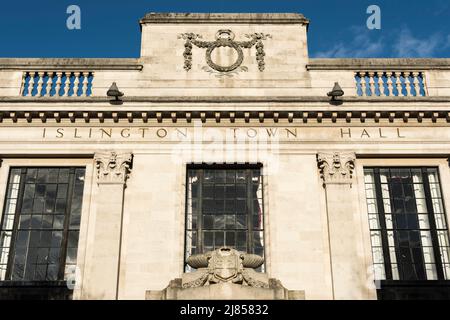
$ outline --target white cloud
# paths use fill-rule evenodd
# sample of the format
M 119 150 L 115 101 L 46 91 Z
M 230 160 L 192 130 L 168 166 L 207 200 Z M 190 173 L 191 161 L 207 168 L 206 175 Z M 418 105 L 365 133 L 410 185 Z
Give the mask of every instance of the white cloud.
M 321 51 L 313 55 L 315 58 L 365 58 L 388 57 L 396 57 L 400 58 L 407 57 L 415 58 L 428 57 L 435 57 L 450 47 L 450 34 L 443 35 L 440 31 L 423 38 L 416 36 L 406 25 L 397 30 L 389 30 L 389 34 L 386 37 L 378 36 L 380 34 L 361 26 L 352 26 L 347 29 L 347 37 L 350 41 L 340 41 L 331 46 L 328 50 Z
M 385 47 L 382 38 L 375 40 L 370 37 L 372 31 L 365 27 L 353 26 L 347 29 L 349 34 L 348 36 L 351 40 L 347 42 L 340 41 L 339 43 L 333 45 L 329 50 L 318 52 L 314 57 L 321 58 L 360 58 L 377 57 L 383 54 Z
M 401 57 L 433 57 L 439 50 L 444 48 L 450 44 L 450 36 L 448 36 L 446 40 L 440 33 L 436 33 L 424 38 L 415 37 L 412 33 L 410 29 L 405 26 L 401 28 L 398 38 L 398 40 L 394 42 L 393 47 L 393 52 L 396 56 Z

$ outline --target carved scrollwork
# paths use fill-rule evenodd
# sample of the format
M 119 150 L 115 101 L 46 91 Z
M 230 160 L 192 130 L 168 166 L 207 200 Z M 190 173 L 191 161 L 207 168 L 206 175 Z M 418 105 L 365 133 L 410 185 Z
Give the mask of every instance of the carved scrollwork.
M 201 41 L 201 35 L 190 33 L 184 33 L 179 35 L 179 38 L 186 40 L 185 45 L 185 50 L 183 54 L 184 58 L 184 70 L 189 71 L 192 67 L 192 51 L 193 45 L 199 48 L 206 48 L 205 58 L 206 62 L 211 69 L 224 73 L 232 72 L 242 65 L 244 57 L 242 48 L 250 48 L 254 46 L 256 47 L 256 58 L 259 71 L 264 71 L 265 67 L 264 56 L 265 58 L 264 46 L 262 41 L 272 37 L 271 35 L 262 33 L 246 34 L 245 36 L 251 40 L 247 41 L 234 41 L 235 35 L 230 29 L 221 29 L 216 34 L 216 41 Z M 228 47 L 234 49 L 237 55 L 237 59 L 230 65 L 226 66 L 222 66 L 214 62 L 211 57 L 213 51 L 221 47 Z
M 98 183 L 125 183 L 128 177 L 130 172 L 130 168 L 132 161 L 132 153 L 117 153 L 113 151 L 111 152 L 101 152 L 95 154 L 94 159 L 96 164 L 97 174 L 97 179 Z
M 353 173 L 355 165 L 355 160 L 356 158 L 354 153 L 349 153 L 336 152 L 332 153 L 319 153 L 317 157 L 318 165 L 321 177 L 325 183 L 351 183 L 352 181 Z

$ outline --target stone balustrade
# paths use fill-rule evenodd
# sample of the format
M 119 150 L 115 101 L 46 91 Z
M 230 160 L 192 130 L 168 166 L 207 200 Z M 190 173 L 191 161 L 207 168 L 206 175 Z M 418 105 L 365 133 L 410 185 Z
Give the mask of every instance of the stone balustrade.
M 42 98 L 56 99 L 61 98 L 79 99 L 100 96 L 106 97 L 106 92 L 113 82 L 117 82 L 120 88 L 136 78 L 143 68 L 142 64 L 139 59 L 131 58 L 9 58 L 0 58 L 0 97 L 12 97 L 27 100 Z
M 427 96 L 427 91 L 425 79 L 425 72 L 419 71 L 355 71 L 356 91 L 358 96 L 399 96 Z
M 102 97 L 106 99 L 106 92 L 114 81 L 128 99 L 132 97 L 199 97 L 206 96 L 229 97 L 239 97 L 244 89 L 248 97 L 309 97 L 326 98 L 334 83 L 338 82 L 345 93 L 343 99 L 391 99 L 396 100 L 422 98 L 428 99 L 450 96 L 450 59 L 309 59 L 305 64 L 306 68 L 299 65 L 297 72 L 289 75 L 276 71 L 285 66 L 268 65 L 264 73 L 258 74 L 247 72 L 233 75 L 225 79 L 216 77 L 199 68 L 187 73 L 183 70 L 183 57 L 174 60 L 177 69 L 156 74 L 155 60 L 148 58 L 85 58 L 54 58 L 46 59 L 26 58 L 22 59 L 0 58 L 0 97 L 29 100 L 42 97 L 51 99 L 64 98 L 76 99 Z
M 311 58 L 306 66 L 312 80 L 312 91 L 320 93 L 331 87 L 337 80 L 345 92 L 345 97 L 355 97 L 363 99 L 397 99 L 408 98 L 412 99 L 419 98 L 446 97 L 450 96 L 450 59 L 442 58 L 372 58 L 368 59 L 336 58 Z
M 92 95 L 92 88 L 94 77 L 94 73 L 90 71 L 84 71 L 80 72 L 76 71 L 27 71 L 23 73 L 21 89 L 21 95 L 27 97 L 33 97 L 37 96 L 48 97 L 65 97 L 88 96 Z

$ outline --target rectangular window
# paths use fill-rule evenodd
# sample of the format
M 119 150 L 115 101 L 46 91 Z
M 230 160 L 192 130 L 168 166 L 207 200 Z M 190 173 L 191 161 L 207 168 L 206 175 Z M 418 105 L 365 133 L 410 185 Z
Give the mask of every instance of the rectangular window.
M 264 235 L 263 184 L 260 166 L 243 167 L 229 166 L 215 167 L 211 166 L 195 167 L 188 167 L 187 174 L 186 219 L 186 257 L 195 254 L 211 251 L 227 245 L 243 252 L 254 253 L 264 257 Z
M 85 169 L 73 167 L 40 167 L 12 168 L 10 172 L 5 202 L 0 229 L 0 281 L 53 281 L 64 280 L 68 274 L 72 273 L 76 263 L 84 181 Z
M 449 244 L 449 236 L 438 172 L 437 168 L 423 167 L 410 168 L 400 167 L 398 168 L 364 168 L 365 186 L 369 218 L 373 259 L 376 280 L 450 280 Z

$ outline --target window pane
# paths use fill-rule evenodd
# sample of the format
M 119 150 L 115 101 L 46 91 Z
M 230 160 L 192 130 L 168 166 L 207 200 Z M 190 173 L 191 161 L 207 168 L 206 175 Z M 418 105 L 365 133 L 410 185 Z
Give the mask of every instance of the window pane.
M 264 215 L 263 206 L 262 177 L 259 169 L 211 168 L 206 167 L 199 169 L 188 169 L 187 177 L 186 196 L 186 256 L 216 249 L 222 246 L 229 246 L 244 252 L 256 252 L 263 253 L 263 219 Z M 194 203 L 200 203 L 198 213 L 201 224 L 194 223 Z M 193 233 L 199 231 L 202 236 L 198 238 Z M 191 271 L 187 266 L 185 271 Z
M 378 266 L 382 265 L 392 272 L 392 280 L 438 280 L 438 269 L 440 265 L 436 264 L 435 254 L 439 251 L 444 267 L 448 257 L 448 233 L 446 220 L 439 182 L 438 171 L 434 168 L 405 168 L 364 168 L 367 207 L 371 237 L 373 260 L 375 267 L 375 277 L 381 277 L 382 273 Z M 439 241 L 439 248 L 433 246 L 433 237 L 437 237 Z M 389 260 L 384 261 L 384 250 L 389 250 Z M 377 203 L 383 202 L 383 208 L 378 208 Z M 380 221 L 380 216 L 384 221 L 384 226 Z M 434 223 L 430 223 L 430 219 L 434 219 Z
M 61 266 L 61 252 L 67 252 L 68 263 L 75 263 L 78 243 L 78 235 L 79 221 L 73 225 L 65 226 L 64 221 L 69 214 L 74 213 L 75 221 L 81 212 L 82 193 L 84 184 L 84 169 L 80 168 L 12 168 L 8 185 L 9 194 L 15 198 L 7 198 L 1 232 L 2 237 L 0 267 L 2 280 L 33 281 L 40 281 L 63 280 L 58 278 L 59 272 L 65 266 Z M 9 279 L 5 279 L 9 271 L 4 269 L 11 258 L 11 267 Z M 66 210 L 70 199 L 73 206 L 70 213 Z M 68 249 L 61 247 L 67 238 Z M 11 249 L 11 238 L 15 238 L 14 247 Z M 14 225 L 15 216 L 17 216 L 18 222 Z M 21 208 L 20 212 L 16 212 L 17 207 Z M 19 207 L 18 202 L 19 198 L 21 202 Z

